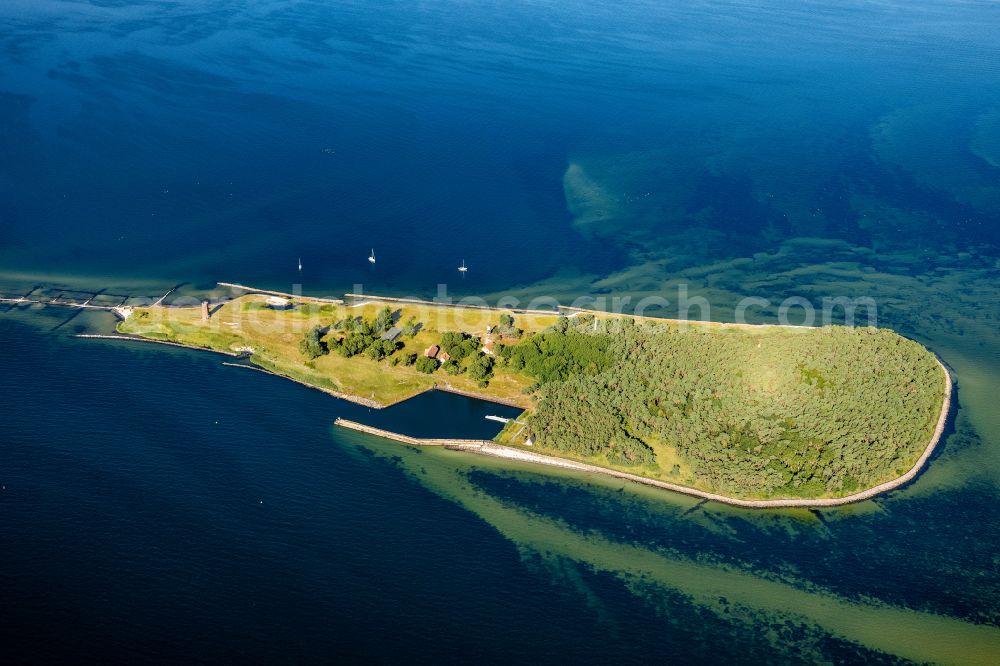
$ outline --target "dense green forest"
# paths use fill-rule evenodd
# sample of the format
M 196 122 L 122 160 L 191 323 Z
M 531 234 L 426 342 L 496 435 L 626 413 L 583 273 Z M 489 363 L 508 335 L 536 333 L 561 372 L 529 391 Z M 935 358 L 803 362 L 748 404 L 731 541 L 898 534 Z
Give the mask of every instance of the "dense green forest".
M 671 326 L 638 326 L 631 319 L 593 325 L 591 320 L 571 325 L 565 320 L 552 330 L 501 350 L 501 362 L 534 376 L 541 399 L 529 422 L 538 445 L 579 455 L 601 456 L 618 465 L 659 467 L 652 444 L 660 442 L 674 447 L 701 487 L 739 496 L 816 496 L 848 493 L 896 477 L 908 469 L 927 445 L 942 404 L 944 377 L 933 356 L 922 346 L 887 330 L 851 329 L 840 327 L 812 330 L 769 329 L 765 332 L 695 327 L 683 331 Z

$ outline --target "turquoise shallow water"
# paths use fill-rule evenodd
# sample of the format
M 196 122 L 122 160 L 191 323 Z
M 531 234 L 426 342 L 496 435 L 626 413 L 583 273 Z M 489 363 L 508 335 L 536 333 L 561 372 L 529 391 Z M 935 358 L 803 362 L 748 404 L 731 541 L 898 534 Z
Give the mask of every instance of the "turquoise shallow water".
M 11 2 L 0 7 L 0 293 L 14 295 L 42 282 L 157 295 L 181 281 L 193 290 L 223 279 L 326 295 L 351 289 L 427 295 L 442 281 L 457 295 L 666 297 L 663 314 L 675 313 L 679 285 L 710 303 L 712 318 L 731 319 L 740 298 L 765 299 L 752 318 L 773 322 L 785 298 L 870 297 L 877 303 L 878 322 L 928 344 L 955 372 L 958 408 L 941 450 L 914 484 L 877 500 L 835 511 L 751 513 L 585 477 L 519 468 L 449 452 L 418 452 L 330 426 L 334 417 L 369 414 L 278 378 L 221 367 L 217 357 L 169 349 L 123 347 L 71 339 L 70 333 L 107 325 L 98 318 L 53 310 L 0 310 L 0 389 L 6 416 L 0 435 L 0 631 L 13 657 L 123 660 L 140 653 L 158 661 L 377 659 L 647 661 L 653 653 L 679 662 L 996 662 L 1000 655 L 997 488 L 1000 477 L 1000 134 L 999 9 L 985 2 L 773 3 L 515 3 L 481 8 L 447 2 L 339 5 L 323 2 Z M 485 423 L 479 408 L 441 396 L 452 428 Z M 418 429 L 439 427 L 422 402 L 401 419 Z M 454 269 L 464 257 L 471 269 L 463 280 Z

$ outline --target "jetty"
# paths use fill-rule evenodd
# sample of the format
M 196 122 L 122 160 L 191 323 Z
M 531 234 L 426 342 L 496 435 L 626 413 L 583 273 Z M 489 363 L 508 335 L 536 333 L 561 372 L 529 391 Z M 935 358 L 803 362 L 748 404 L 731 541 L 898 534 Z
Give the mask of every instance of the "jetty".
M 337 426 L 392 440 L 415 446 L 440 446 L 456 448 L 469 447 L 477 447 L 490 444 L 489 440 L 434 438 L 418 438 L 366 425 L 353 421 L 341 418 L 337 418 L 334 423 Z

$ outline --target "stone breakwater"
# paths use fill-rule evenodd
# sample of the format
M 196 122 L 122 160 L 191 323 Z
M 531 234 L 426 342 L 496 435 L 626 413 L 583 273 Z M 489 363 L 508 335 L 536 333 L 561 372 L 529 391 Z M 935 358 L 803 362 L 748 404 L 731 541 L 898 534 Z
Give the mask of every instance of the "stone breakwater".
M 943 364 L 937 360 L 944 376 L 944 391 L 942 408 L 930 441 L 919 458 L 909 470 L 899 477 L 858 493 L 838 498 L 803 499 L 767 499 L 755 500 L 734 498 L 714 493 L 594 465 L 528 451 L 481 440 L 419 439 L 338 418 L 335 423 L 339 426 L 413 445 L 422 446 L 434 445 L 486 455 L 588 473 L 600 474 L 722 503 L 741 507 L 761 509 L 776 508 L 810 508 L 839 506 L 866 500 L 905 485 L 915 477 L 927 462 L 941 439 L 950 413 L 953 386 L 950 374 Z
M 441 446 L 453 448 L 488 446 L 491 442 L 484 440 L 425 438 L 418 438 L 366 425 L 345 419 L 337 418 L 334 425 L 415 446 Z

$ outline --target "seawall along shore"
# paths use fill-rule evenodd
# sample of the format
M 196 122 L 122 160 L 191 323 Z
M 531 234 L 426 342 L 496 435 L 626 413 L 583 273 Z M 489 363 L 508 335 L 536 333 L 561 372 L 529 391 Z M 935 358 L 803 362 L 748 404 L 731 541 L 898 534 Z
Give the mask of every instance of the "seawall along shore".
M 424 305 L 453 308 L 503 312 L 517 314 L 558 315 L 556 310 L 548 310 L 517 308 L 509 308 L 478 304 L 471 304 L 459 302 L 455 303 L 411 298 L 403 298 L 351 293 L 347 293 L 344 298 L 375 302 L 385 302 Z
M 301 294 L 294 294 L 272 290 L 260 289 L 249 286 L 236 283 L 222 282 L 217 282 L 217 286 L 240 290 L 254 294 L 261 294 L 275 296 L 290 299 L 313 301 L 338 305 L 342 305 L 346 302 L 341 299 L 319 297 L 313 296 L 305 296 Z

